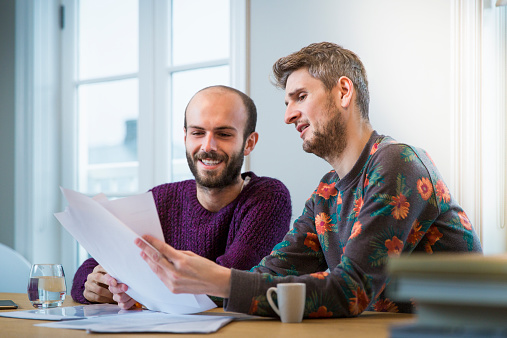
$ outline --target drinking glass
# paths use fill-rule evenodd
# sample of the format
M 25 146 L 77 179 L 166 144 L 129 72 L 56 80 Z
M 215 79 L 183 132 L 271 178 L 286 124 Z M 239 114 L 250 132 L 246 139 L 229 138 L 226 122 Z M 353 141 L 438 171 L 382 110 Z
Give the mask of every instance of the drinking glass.
M 30 301 L 35 308 L 51 308 L 61 306 L 65 298 L 66 290 L 65 275 L 61 264 L 33 264 L 31 268 L 30 279 L 28 285 L 28 297 Z

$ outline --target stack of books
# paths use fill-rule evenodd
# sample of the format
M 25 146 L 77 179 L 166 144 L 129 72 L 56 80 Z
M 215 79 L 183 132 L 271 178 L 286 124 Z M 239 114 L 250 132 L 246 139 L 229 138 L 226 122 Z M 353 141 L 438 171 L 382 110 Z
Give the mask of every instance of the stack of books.
M 455 254 L 414 254 L 390 259 L 388 263 L 388 270 L 391 280 L 387 290 L 389 297 L 395 300 L 414 303 L 417 315 L 417 320 L 415 324 L 391 327 L 391 337 L 507 337 L 507 255 L 485 256 L 478 254 Z

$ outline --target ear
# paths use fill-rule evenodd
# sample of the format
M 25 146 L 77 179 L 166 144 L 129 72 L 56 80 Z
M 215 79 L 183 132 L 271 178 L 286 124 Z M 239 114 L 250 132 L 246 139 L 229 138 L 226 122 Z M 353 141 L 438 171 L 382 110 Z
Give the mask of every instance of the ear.
M 345 108 L 349 107 L 352 103 L 352 98 L 354 90 L 354 86 L 353 83 L 348 77 L 342 76 L 338 81 L 337 85 L 341 100 L 340 99 L 340 103 L 341 107 Z
M 186 128 L 185 127 L 183 128 L 184 134 L 184 143 L 186 143 Z
M 259 134 L 256 132 L 252 132 L 248 137 L 245 143 L 244 154 L 244 156 L 246 156 L 250 154 L 253 150 L 254 149 L 257 142 L 258 142 Z

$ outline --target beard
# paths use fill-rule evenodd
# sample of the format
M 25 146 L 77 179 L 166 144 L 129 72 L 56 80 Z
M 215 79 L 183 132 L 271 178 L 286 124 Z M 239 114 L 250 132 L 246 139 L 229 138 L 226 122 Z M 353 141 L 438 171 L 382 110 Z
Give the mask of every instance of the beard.
M 313 138 L 303 142 L 303 149 L 305 152 L 312 153 L 324 159 L 337 157 L 342 154 L 347 144 L 346 137 L 346 129 L 341 112 L 334 102 L 331 96 L 328 97 L 325 114 L 332 117 L 330 119 L 324 126 L 317 122 L 314 125 Z
M 195 179 L 197 184 L 203 187 L 211 189 L 219 189 L 227 187 L 233 184 L 237 181 L 240 174 L 244 159 L 243 150 L 242 150 L 230 156 L 226 154 L 221 155 L 213 151 L 211 152 L 199 152 L 192 156 L 187 150 L 186 156 L 189 167 Z M 225 169 L 221 170 L 206 170 L 204 174 L 200 173 L 197 168 L 197 162 L 203 159 L 216 160 L 224 162 L 226 165 Z

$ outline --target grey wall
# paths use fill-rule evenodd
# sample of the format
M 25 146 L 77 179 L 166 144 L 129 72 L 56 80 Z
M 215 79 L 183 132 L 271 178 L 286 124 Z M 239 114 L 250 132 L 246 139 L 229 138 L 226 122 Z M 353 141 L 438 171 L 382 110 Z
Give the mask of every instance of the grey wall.
M 299 217 L 305 202 L 317 186 L 320 179 L 331 167 L 319 158 L 302 150 L 300 138 L 293 125 L 284 124 L 284 92 L 273 87 L 269 81 L 272 65 L 280 57 L 285 56 L 313 42 L 328 41 L 337 43 L 355 52 L 361 57 L 368 74 L 371 94 L 370 117 L 373 128 L 379 132 L 427 150 L 448 182 L 451 170 L 450 142 L 451 120 L 451 48 L 451 2 L 439 0 L 418 1 L 396 0 L 383 1 L 371 0 L 252 0 L 251 5 L 250 93 L 259 109 L 258 128 L 260 135 L 259 143 L 251 156 L 251 169 L 258 174 L 277 177 L 287 185 L 292 196 L 294 217 Z
M 15 36 L 15 0 L 2 0 L 0 3 L 0 242 L 11 247 L 14 247 L 14 199 L 15 151 Z

